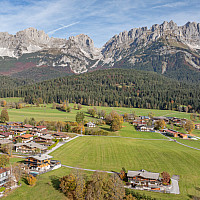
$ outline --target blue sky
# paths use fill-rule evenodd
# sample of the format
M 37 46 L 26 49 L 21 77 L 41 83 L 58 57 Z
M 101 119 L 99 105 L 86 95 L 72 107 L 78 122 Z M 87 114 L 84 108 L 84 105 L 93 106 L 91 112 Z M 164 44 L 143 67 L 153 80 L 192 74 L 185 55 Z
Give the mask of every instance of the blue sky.
M 43 30 L 51 36 L 54 37 L 67 38 L 70 36 L 82 33 L 86 34 L 94 40 L 95 46 L 100 47 L 113 36 L 125 30 L 129 30 L 132 28 L 147 26 L 149 27 L 154 24 L 160 24 L 164 21 L 168 21 L 172 20 L 179 25 L 183 25 L 189 21 L 193 21 L 200 22 L 200 4 L 199 0 L 0 0 L 0 32 L 7 32 L 14 34 L 18 31 L 31 27 L 35 27 L 39 30 Z

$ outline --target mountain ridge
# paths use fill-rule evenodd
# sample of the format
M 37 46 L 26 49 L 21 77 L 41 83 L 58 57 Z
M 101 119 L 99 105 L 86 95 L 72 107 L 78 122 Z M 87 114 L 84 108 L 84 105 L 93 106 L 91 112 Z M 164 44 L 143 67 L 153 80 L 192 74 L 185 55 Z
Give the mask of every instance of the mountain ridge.
M 171 73 L 175 78 L 175 71 L 180 74 L 185 70 L 183 79 L 193 79 L 193 74 L 199 72 L 200 68 L 200 23 L 193 22 L 189 22 L 182 26 L 179 26 L 173 21 L 168 22 L 164 21 L 161 25 L 155 24 L 148 29 L 148 27 L 134 28 L 129 31 L 124 31 L 114 36 L 100 48 L 96 48 L 93 41 L 89 36 L 82 34 L 64 39 L 50 37 L 43 31 L 39 31 L 34 28 L 30 28 L 17 32 L 15 36 L 4 32 L 0 34 L 0 73 L 4 75 L 9 75 L 20 78 L 25 64 L 27 70 L 34 68 L 39 73 L 40 69 L 44 70 L 44 66 L 47 74 L 50 68 L 56 71 L 58 68 L 62 68 L 63 75 L 76 73 L 77 74 L 91 71 L 99 69 L 112 68 L 134 68 L 142 70 L 153 71 L 160 73 L 167 76 Z M 196 77 L 194 81 L 200 81 L 200 78 Z M 35 74 L 35 81 L 40 74 Z M 50 76 L 44 79 L 53 78 Z M 57 77 L 61 76 L 58 73 Z M 186 74 L 189 74 L 188 78 Z

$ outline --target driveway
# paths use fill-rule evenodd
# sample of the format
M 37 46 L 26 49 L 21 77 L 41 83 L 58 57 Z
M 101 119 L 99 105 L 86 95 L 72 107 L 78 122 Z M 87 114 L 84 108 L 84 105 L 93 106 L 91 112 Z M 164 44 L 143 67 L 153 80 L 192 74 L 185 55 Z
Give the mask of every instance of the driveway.
M 171 182 L 172 188 L 170 189 L 170 193 L 176 194 L 180 194 L 179 187 L 178 180 L 172 179 L 171 177 Z

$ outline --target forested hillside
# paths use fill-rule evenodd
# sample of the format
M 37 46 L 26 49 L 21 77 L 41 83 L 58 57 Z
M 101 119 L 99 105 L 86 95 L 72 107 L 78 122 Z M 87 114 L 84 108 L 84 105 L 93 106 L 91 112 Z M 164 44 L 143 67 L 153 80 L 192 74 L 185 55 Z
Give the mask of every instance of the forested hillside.
M 142 108 L 169 109 L 183 110 L 186 105 L 190 111 L 200 111 L 200 86 L 192 84 L 188 84 L 164 77 L 153 72 L 138 71 L 131 69 L 127 70 L 119 69 L 111 69 L 109 70 L 102 70 L 83 74 L 64 77 L 35 84 L 11 89 L 1 89 L 1 97 L 25 97 L 25 101 L 29 103 L 36 103 L 37 98 L 41 97 L 44 102 L 48 103 L 64 101 L 75 102 L 87 105 L 91 105 L 118 106 L 122 106 Z
M 25 80 L 12 78 L 5 76 L 1 76 L 0 74 L 0 86 L 1 90 L 3 89 L 7 89 L 7 90 L 16 88 L 20 86 L 24 86 L 25 85 L 30 84 L 34 81 L 27 80 L 23 79 Z

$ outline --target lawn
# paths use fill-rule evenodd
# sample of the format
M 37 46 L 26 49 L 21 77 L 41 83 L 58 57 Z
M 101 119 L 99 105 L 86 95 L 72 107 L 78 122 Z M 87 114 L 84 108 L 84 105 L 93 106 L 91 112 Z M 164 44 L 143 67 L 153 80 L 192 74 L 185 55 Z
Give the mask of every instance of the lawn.
M 194 188 L 200 186 L 200 152 L 196 150 L 193 150 L 177 144 L 175 142 L 163 141 L 147 141 L 130 139 L 101 137 L 81 137 L 75 140 L 74 140 L 69 143 L 64 145 L 52 153 L 55 159 L 61 160 L 62 164 L 78 167 L 101 170 L 120 171 L 122 167 L 131 170 L 136 170 L 145 169 L 149 171 L 158 172 L 168 171 L 171 175 L 176 174 L 180 175 L 180 189 L 181 195 L 166 195 L 151 193 L 151 196 L 158 197 L 164 199 L 188 199 L 186 195 L 193 195 L 200 196 L 200 192 Z

